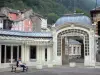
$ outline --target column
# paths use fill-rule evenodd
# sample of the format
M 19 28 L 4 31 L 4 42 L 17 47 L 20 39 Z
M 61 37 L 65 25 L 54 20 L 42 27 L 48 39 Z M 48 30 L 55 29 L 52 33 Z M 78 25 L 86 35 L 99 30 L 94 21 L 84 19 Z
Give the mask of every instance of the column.
M 90 40 L 90 48 L 89 52 L 90 60 L 90 66 L 95 66 L 95 49 L 94 45 L 95 47 L 94 41 L 94 37 L 92 36 Z
M 58 63 L 55 63 L 59 61 L 58 57 L 59 58 L 57 55 L 57 38 L 56 31 L 53 31 L 53 61 L 54 65 Z
M 42 47 L 41 46 L 37 46 L 37 63 L 36 68 L 38 69 L 42 69 L 42 61 L 41 63 L 42 59 L 42 54 L 41 56 L 42 52 Z
M 42 46 L 39 46 L 39 51 L 38 49 L 39 52 L 39 56 L 38 54 L 39 58 L 39 62 L 41 63 L 42 59 Z
M 37 53 L 36 55 L 37 59 L 37 63 L 39 60 L 40 55 L 39 52 L 39 46 L 37 46 L 37 50 L 36 54 Z
M 84 60 L 86 66 L 95 66 L 95 49 L 94 45 L 95 47 L 94 40 L 94 34 L 93 30 L 91 30 L 89 36 L 89 56 L 88 54 L 86 55 L 85 56 L 85 60 L 84 58 L 85 62 Z
M 89 34 L 89 56 L 87 53 L 85 49 L 86 46 L 85 45 L 86 44 L 85 41 L 86 40 L 84 36 L 84 64 L 86 66 L 90 66 L 90 59 L 91 61 L 90 56 L 90 49 L 91 51 L 90 46 L 90 42 L 91 42 L 90 38 L 91 39 Z
M 21 49 L 21 56 L 22 62 L 25 62 L 24 55 L 25 57 L 25 51 L 24 53 L 25 46 L 23 45 L 25 44 L 21 45 L 22 46 Z
M 17 61 L 19 58 L 19 46 L 17 46 Z
M 25 54 L 26 58 L 25 56 L 26 60 L 26 62 L 30 62 L 29 61 L 30 54 L 29 56 L 30 49 L 30 46 L 28 45 L 26 45 Z
M 26 51 L 27 49 L 27 45 L 25 43 L 24 47 L 24 51 L 23 49 L 24 53 L 24 61 L 26 64 L 27 59 L 27 55 Z
M 78 55 L 78 46 L 76 46 L 76 55 Z
M 75 44 L 75 55 L 77 55 L 77 46 Z
M 52 58 L 52 46 L 48 46 L 47 51 L 47 61 L 48 63 L 47 62 L 48 67 L 53 67 Z
M 41 46 L 37 46 L 37 62 L 41 62 Z
M 41 46 L 41 56 L 42 60 L 41 61 L 44 66 L 45 64 L 45 46 Z
M 74 45 L 71 45 L 72 49 L 71 47 L 72 52 L 71 55 L 73 55 L 73 49 L 74 51 L 73 46 Z
M 79 50 L 80 56 L 81 54 L 81 47 L 80 45 Z
M 13 63 L 13 45 L 11 45 L 11 63 Z
M 48 45 L 47 52 L 47 61 L 50 62 L 51 60 L 51 54 L 50 47 Z

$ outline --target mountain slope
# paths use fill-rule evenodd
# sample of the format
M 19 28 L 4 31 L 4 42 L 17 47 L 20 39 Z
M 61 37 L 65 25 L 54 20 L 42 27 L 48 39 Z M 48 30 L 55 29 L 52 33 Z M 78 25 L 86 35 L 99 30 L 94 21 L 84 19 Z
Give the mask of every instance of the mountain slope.
M 95 0 L 55 0 L 59 3 L 62 3 L 65 7 L 73 11 L 73 9 L 77 8 L 80 9 L 84 10 L 85 11 L 89 11 L 95 7 Z
M 46 15 L 47 17 L 48 13 L 50 13 L 62 14 L 68 11 L 64 5 L 62 4 L 57 3 L 55 0 L 33 0 L 35 1 L 31 0 L 23 0 L 26 5 L 28 5 L 28 6 L 33 8 L 33 11 L 37 12 L 43 15 Z
M 32 8 L 34 12 L 36 12 L 48 18 L 49 20 L 49 17 L 51 21 L 47 23 L 52 23 L 52 22 L 54 23 L 58 17 L 63 15 L 64 14 L 69 13 L 73 13 L 75 9 L 77 13 L 78 12 L 83 12 L 89 15 L 89 11 L 94 8 L 96 3 L 94 2 L 97 0 L 2 0 L 4 1 L 0 0 L 0 4 L 1 8 L 3 6 L 9 7 L 15 9 L 21 10 L 25 9 Z M 100 5 L 99 2 L 98 5 Z

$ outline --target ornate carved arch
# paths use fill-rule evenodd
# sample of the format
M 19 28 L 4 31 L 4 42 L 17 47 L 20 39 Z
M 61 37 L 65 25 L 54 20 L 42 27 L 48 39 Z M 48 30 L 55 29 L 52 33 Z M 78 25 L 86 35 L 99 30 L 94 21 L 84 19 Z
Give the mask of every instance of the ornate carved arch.
M 70 33 L 71 34 L 74 36 L 73 34 L 81 34 L 85 37 L 84 41 L 85 39 L 84 43 L 85 49 L 85 56 L 88 56 L 89 54 L 89 36 L 87 32 L 83 30 L 77 29 L 67 29 L 69 30 L 65 30 L 59 33 L 58 32 L 57 39 L 57 56 L 61 56 L 61 50 L 62 52 L 61 47 L 61 39 L 62 35 L 65 35 L 66 33 L 66 35 Z

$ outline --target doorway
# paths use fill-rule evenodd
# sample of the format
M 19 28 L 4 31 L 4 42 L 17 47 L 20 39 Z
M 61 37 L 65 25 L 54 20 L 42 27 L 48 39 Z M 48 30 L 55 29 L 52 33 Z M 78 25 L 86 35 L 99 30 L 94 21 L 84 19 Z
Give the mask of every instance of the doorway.
M 97 30 L 99 37 L 100 35 L 100 20 L 98 23 L 97 29 L 98 31 Z
M 67 36 L 63 37 L 62 42 L 62 64 L 65 65 L 66 63 L 66 65 L 70 63 L 70 62 L 74 62 L 78 64 L 84 64 L 84 46 L 83 37 L 81 36 L 68 36 L 66 37 Z

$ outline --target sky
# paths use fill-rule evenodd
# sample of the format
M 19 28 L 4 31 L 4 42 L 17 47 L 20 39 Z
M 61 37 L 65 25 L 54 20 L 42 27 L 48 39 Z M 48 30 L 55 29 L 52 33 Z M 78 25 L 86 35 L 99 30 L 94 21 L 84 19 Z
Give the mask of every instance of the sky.
M 98 4 L 100 4 L 100 0 L 97 0 L 97 5 Z M 96 0 L 95 0 L 95 1 L 96 1 Z
M 96 0 L 91 0 L 94 1 L 96 4 L 96 1 L 97 1 L 97 7 L 100 6 L 100 0 Z

